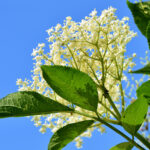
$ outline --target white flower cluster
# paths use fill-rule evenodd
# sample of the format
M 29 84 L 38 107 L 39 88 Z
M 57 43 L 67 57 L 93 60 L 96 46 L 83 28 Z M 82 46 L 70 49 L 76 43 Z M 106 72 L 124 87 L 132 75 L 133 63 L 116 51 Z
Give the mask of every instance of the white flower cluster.
M 51 65 L 64 65 L 70 66 L 88 74 L 95 82 L 98 85 L 103 84 L 107 89 L 112 99 L 116 104 L 119 109 L 121 105 L 121 99 L 124 99 L 124 92 L 125 92 L 122 88 L 122 80 L 127 81 L 127 78 L 123 72 L 126 70 L 128 71 L 135 65 L 131 60 L 137 55 L 135 54 L 129 58 L 124 55 L 126 51 L 126 45 L 132 38 L 136 36 L 134 32 L 129 29 L 128 23 L 129 18 L 125 17 L 121 20 L 117 19 L 115 15 L 115 9 L 111 7 L 103 11 L 99 17 L 96 10 L 92 11 L 89 16 L 85 17 L 81 22 L 77 22 L 73 21 L 71 17 L 67 17 L 63 25 L 59 24 L 47 30 L 48 34 L 49 50 L 47 54 L 44 53 L 45 44 L 38 44 L 38 48 L 34 49 L 32 55 L 34 60 L 35 60 L 33 72 L 32 81 L 27 80 L 23 81 L 20 79 L 17 80 L 17 85 L 19 85 L 19 90 L 30 90 L 35 91 L 53 99 L 65 105 L 71 104 L 69 102 L 62 98 L 57 95 L 47 84 L 44 80 L 41 73 L 40 67 L 42 64 Z M 47 128 L 49 128 L 54 132 L 63 126 L 71 123 L 80 121 L 88 119 L 87 117 L 84 117 L 77 114 L 61 113 L 56 113 L 58 114 L 53 114 L 41 116 L 35 116 L 31 119 L 35 122 L 35 126 L 41 126 L 40 132 L 45 133 Z M 98 111 L 103 118 L 110 119 L 115 117 L 109 112 L 111 111 L 114 112 L 111 107 L 107 99 L 105 98 L 101 89 L 98 89 L 99 98 Z M 90 137 L 91 133 L 94 129 L 98 129 L 102 132 L 105 132 L 105 128 L 100 124 L 90 128 L 84 133 L 79 137 L 78 136 L 75 140 L 77 148 L 82 146 L 82 141 L 80 137 Z M 92 115 L 96 115 L 91 112 L 76 106 L 75 109 L 81 112 L 87 113 Z

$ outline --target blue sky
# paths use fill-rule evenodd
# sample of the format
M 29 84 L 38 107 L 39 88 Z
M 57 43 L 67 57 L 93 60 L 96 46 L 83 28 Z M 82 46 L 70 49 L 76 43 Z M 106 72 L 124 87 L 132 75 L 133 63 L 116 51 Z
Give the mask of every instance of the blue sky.
M 52 26 L 54 26 L 58 23 L 62 23 L 66 16 L 71 16 L 75 21 L 79 21 L 86 16 L 95 8 L 96 8 L 99 14 L 103 9 L 107 9 L 110 5 L 117 9 L 116 15 L 121 19 L 122 17 L 126 16 L 130 17 L 129 26 L 130 24 L 131 29 L 138 33 L 138 36 L 129 43 L 127 47 L 127 54 L 130 55 L 135 51 L 139 57 L 144 55 L 144 51 L 148 49 L 147 41 L 144 37 L 139 31 L 134 23 L 131 13 L 127 7 L 126 0 L 58 0 L 6 0 L 0 2 L 0 70 L 1 68 L 0 77 L 0 99 L 10 93 L 16 92 L 17 90 L 16 81 L 18 77 L 24 79 L 26 78 L 31 79 L 31 72 L 33 65 L 32 56 L 31 58 L 32 49 L 36 47 L 38 43 L 45 42 L 48 36 L 45 31 Z M 35 127 L 28 117 L 22 118 L 16 118 L 0 119 L 0 149 L 5 150 L 47 150 L 47 146 L 49 141 L 52 134 L 50 131 L 43 135 L 38 131 L 39 129 Z M 94 132 L 91 139 L 85 138 L 82 150 L 107 150 L 113 146 L 121 142 L 125 141 L 124 139 L 115 133 L 107 129 L 107 133 L 102 135 L 100 132 Z M 73 142 L 63 149 L 66 150 L 76 150 L 75 144 Z M 138 63 L 136 69 L 142 66 Z M 139 62 L 138 59 L 135 60 Z

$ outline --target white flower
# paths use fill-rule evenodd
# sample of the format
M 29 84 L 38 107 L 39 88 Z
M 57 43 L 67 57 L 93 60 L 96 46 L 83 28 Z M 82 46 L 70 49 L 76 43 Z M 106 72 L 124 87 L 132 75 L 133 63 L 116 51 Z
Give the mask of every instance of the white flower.
M 41 126 L 42 124 L 42 122 L 41 121 L 37 121 L 34 125 L 37 127 Z M 45 131 L 46 131 L 46 130 L 45 129 Z
M 39 42 L 38 47 L 42 48 L 45 47 L 45 43 L 40 43 Z
M 43 134 L 46 132 L 46 128 L 44 127 L 42 127 L 42 129 L 41 127 L 39 131 Z
M 17 79 L 16 83 L 17 85 L 21 85 L 23 83 L 22 79 Z
M 81 148 L 82 147 L 82 143 L 83 143 L 81 138 L 77 137 L 75 140 L 76 142 L 76 146 L 77 148 Z
M 117 19 L 115 15 L 116 9 L 111 7 L 103 11 L 99 17 L 95 8 L 90 14 L 89 17 L 86 17 L 79 22 L 73 21 L 71 17 L 67 17 L 63 24 L 64 25 L 59 24 L 47 30 L 48 34 L 49 49 L 46 54 L 44 48 L 46 44 L 41 43 L 34 49 L 32 54 L 34 62 L 34 66 L 32 72 L 32 81 L 23 81 L 20 79 L 17 80 L 17 85 L 19 85 L 19 90 L 30 90 L 35 91 L 53 99 L 66 106 L 71 106 L 71 103 L 62 98 L 55 93 L 48 85 L 45 81 L 43 77 L 41 72 L 40 65 L 44 64 L 49 65 L 55 64 L 56 65 L 67 65 L 74 68 L 78 68 L 80 71 L 84 72 L 90 76 L 98 85 L 103 83 L 109 92 L 110 96 L 114 102 L 118 102 L 117 103 L 116 107 L 120 108 L 120 104 L 118 104 L 121 96 L 121 91 L 119 85 L 121 85 L 123 80 L 128 81 L 127 76 L 123 73 L 135 65 L 132 60 L 136 55 L 135 53 L 130 57 L 125 56 L 126 48 L 126 44 L 136 35 L 132 30 L 131 32 L 128 23 L 129 18 L 125 17 L 121 20 Z M 47 115 L 35 116 L 31 119 L 34 121 L 35 126 L 41 126 L 40 131 L 41 133 L 45 133 L 47 128 L 50 128 L 52 132 L 56 132 L 60 128 L 68 124 L 90 119 L 87 117 L 76 114 L 66 113 L 57 113 L 55 114 Z M 115 118 L 104 106 L 106 106 L 113 111 L 110 104 L 107 99 L 103 95 L 103 91 L 100 89 L 98 89 L 98 96 L 103 105 L 99 104 L 97 109 L 101 116 L 108 118 L 106 119 Z M 89 128 L 87 131 L 75 139 L 77 147 L 81 147 L 83 143 L 81 137 L 91 137 L 92 132 L 95 128 Z M 81 108 L 75 105 L 75 110 L 95 116 L 95 113 Z M 99 129 L 101 133 L 105 132 L 105 128 L 100 125 L 96 129 Z
M 67 18 L 66 16 L 66 20 L 70 21 L 72 18 L 73 17 L 68 16 Z
M 133 53 L 132 56 L 135 57 L 136 57 L 136 53 Z
M 56 31 L 59 31 L 61 28 L 61 24 L 57 24 L 57 26 L 55 28 Z
M 90 16 L 94 17 L 95 16 L 97 15 L 97 12 L 95 8 L 90 14 Z

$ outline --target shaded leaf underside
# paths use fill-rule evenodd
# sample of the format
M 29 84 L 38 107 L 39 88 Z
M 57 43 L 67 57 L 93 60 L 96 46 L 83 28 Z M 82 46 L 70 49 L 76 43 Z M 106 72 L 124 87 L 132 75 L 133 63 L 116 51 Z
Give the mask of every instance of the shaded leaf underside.
M 87 130 L 87 128 L 91 126 L 94 122 L 93 120 L 85 120 L 87 121 L 83 121 L 75 123 L 69 124 L 65 126 L 62 128 L 61 128 L 55 132 L 50 141 L 48 148 L 48 150 L 62 150 L 62 148 L 66 146 L 66 145 L 72 141 L 82 133 Z
M 25 116 L 38 115 L 54 113 L 61 112 L 69 112 L 74 111 L 68 107 L 61 104 L 49 98 L 35 92 L 27 91 L 20 91 L 22 92 L 18 92 L 10 94 L 0 100 L 0 118 L 9 117 L 18 117 Z

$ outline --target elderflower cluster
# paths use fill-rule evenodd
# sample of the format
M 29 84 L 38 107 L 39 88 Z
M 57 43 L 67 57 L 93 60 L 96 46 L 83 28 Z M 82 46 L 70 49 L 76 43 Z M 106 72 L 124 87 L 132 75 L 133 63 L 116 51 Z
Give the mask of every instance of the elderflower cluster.
M 116 9 L 111 7 L 101 12 L 101 16 L 97 15 L 97 10 L 92 11 L 89 16 L 87 16 L 79 22 L 73 21 L 71 17 L 67 17 L 63 24 L 64 25 L 59 24 L 47 30 L 49 36 L 47 39 L 49 43 L 49 49 L 46 54 L 44 48 L 46 47 L 44 43 L 38 44 L 37 48 L 33 50 L 32 56 L 34 61 L 35 61 L 33 70 L 32 71 L 32 81 L 27 80 L 23 81 L 20 79 L 17 80 L 17 85 L 19 85 L 19 90 L 30 90 L 35 91 L 63 104 L 66 105 L 70 104 L 70 103 L 56 94 L 48 85 L 43 78 L 41 73 L 40 66 L 44 64 L 47 65 L 58 65 L 69 66 L 78 69 L 83 72 L 87 73 L 94 81 L 98 85 L 103 84 L 109 92 L 112 99 L 115 103 L 117 107 L 121 110 L 121 98 L 124 98 L 124 92 L 125 92 L 122 88 L 122 80 L 127 81 L 127 77 L 124 73 L 124 71 L 128 71 L 136 64 L 131 61 L 137 55 L 135 54 L 130 57 L 125 56 L 126 48 L 127 43 L 134 37 L 137 35 L 129 29 L 128 22 L 129 18 L 125 17 L 121 20 L 117 19 L 115 15 Z M 89 117 L 80 116 L 79 114 L 61 113 L 54 113 L 56 114 L 34 116 L 31 120 L 35 122 L 35 126 L 40 126 L 40 132 L 45 133 L 46 129 L 50 128 L 52 132 L 56 131 L 60 128 L 68 124 L 80 121 L 87 120 Z M 98 107 L 98 111 L 100 116 L 107 119 L 114 118 L 114 116 L 107 110 L 109 109 L 114 112 L 109 103 L 107 99 L 105 98 L 101 89 L 98 89 L 99 102 Z M 80 136 L 75 139 L 76 144 L 77 148 L 82 146 L 82 141 L 81 137 L 91 137 L 93 129 L 98 129 L 101 133 L 105 132 L 105 128 L 100 124 L 90 128 L 84 133 Z M 81 112 L 87 113 L 94 116 L 94 113 L 76 106 L 75 109 Z

